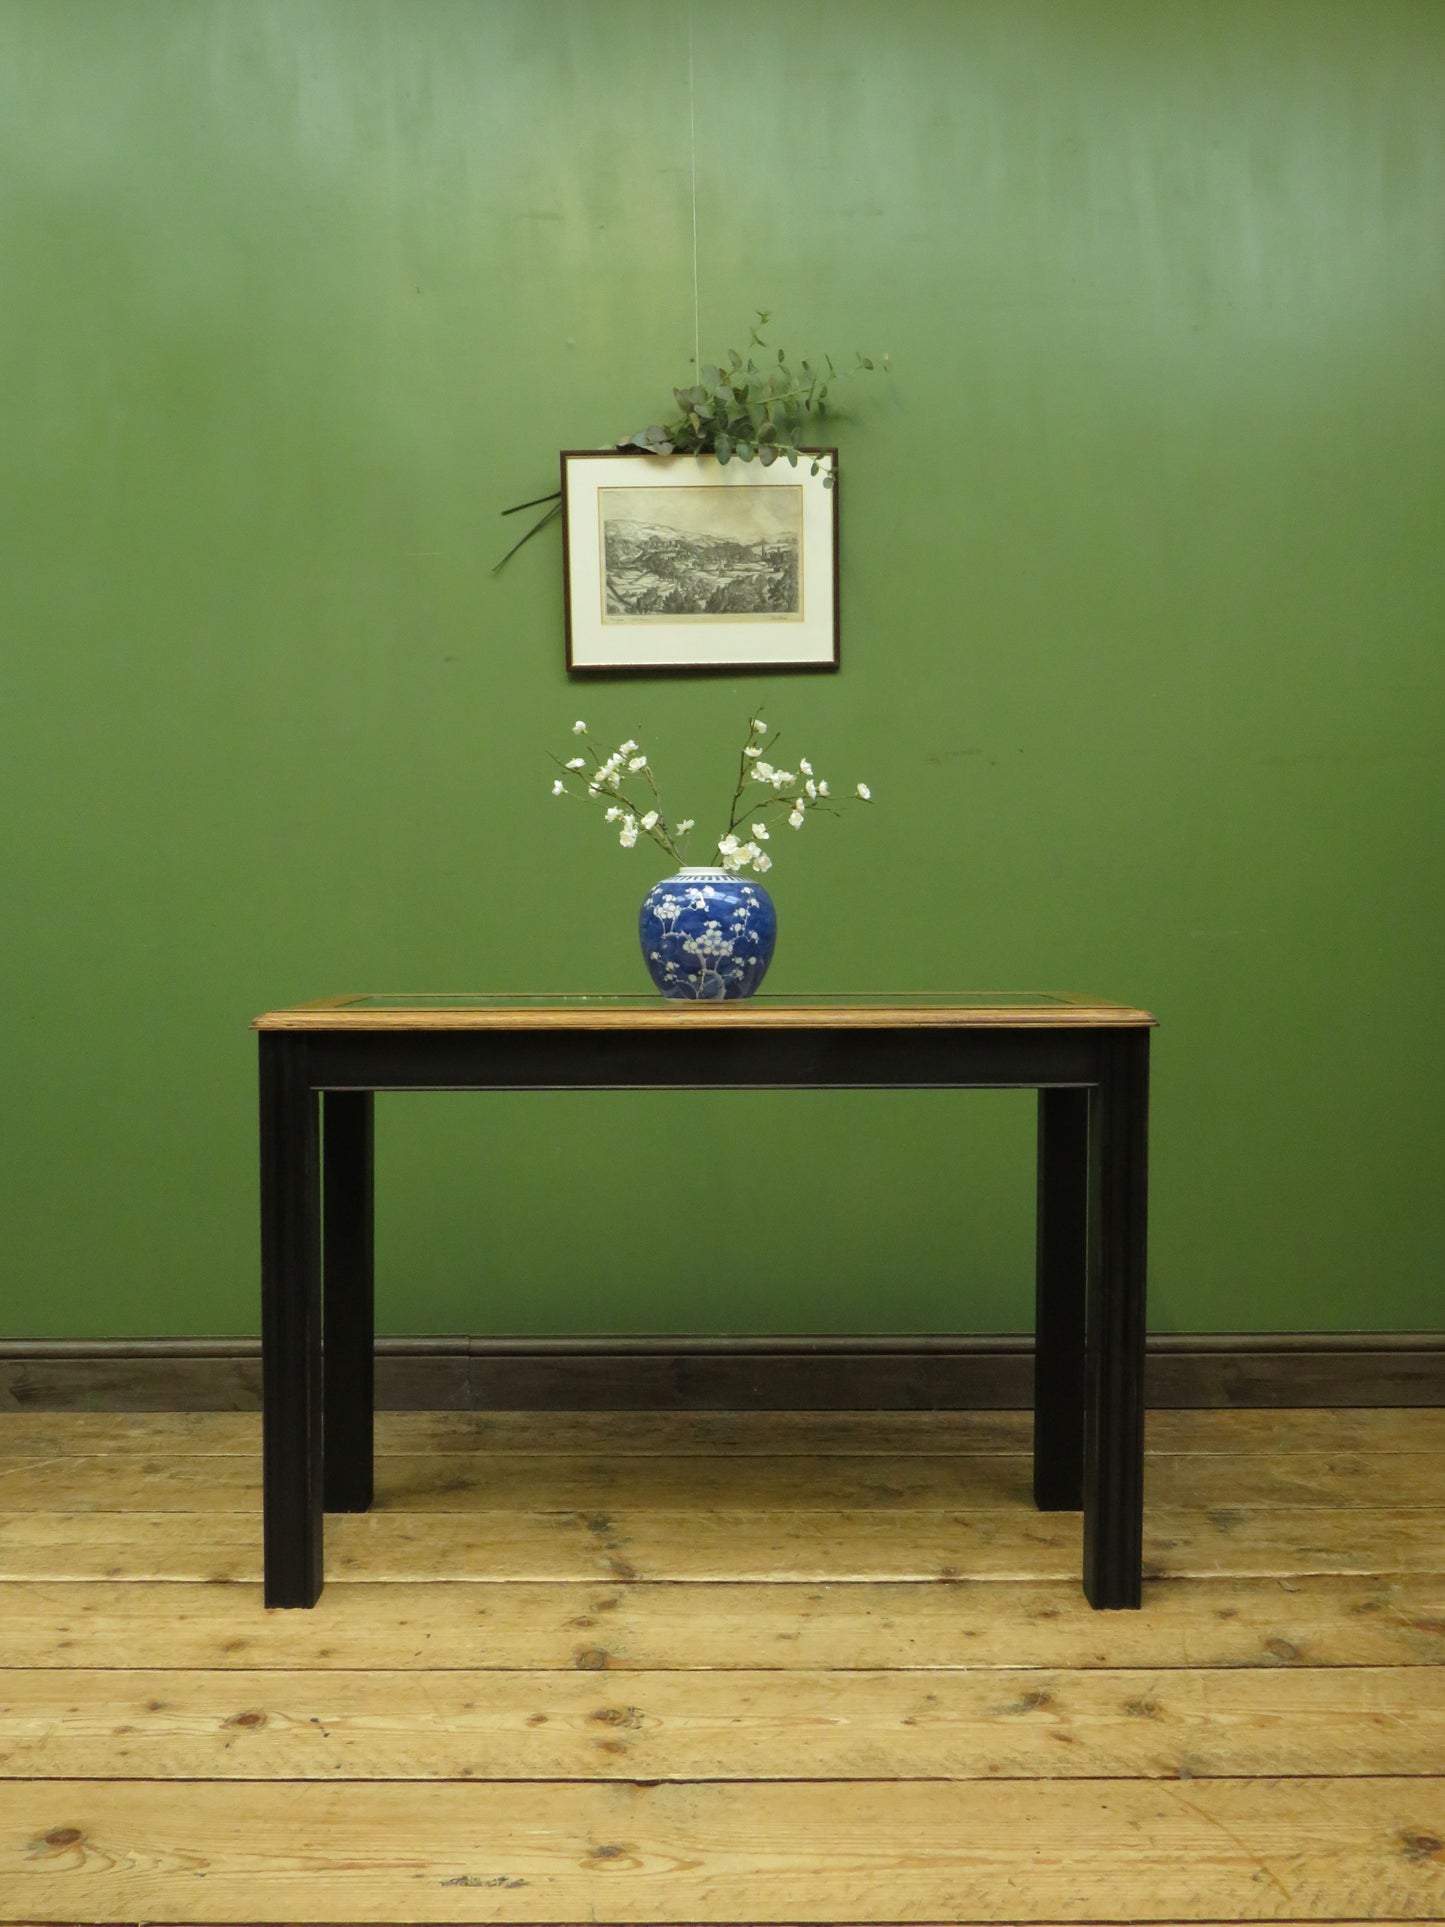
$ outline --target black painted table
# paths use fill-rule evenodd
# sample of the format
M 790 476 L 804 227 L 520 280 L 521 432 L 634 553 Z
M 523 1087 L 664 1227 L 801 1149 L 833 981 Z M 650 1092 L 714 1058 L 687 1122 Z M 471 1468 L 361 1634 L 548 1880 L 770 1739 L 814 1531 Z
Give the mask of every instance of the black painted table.
M 323 1512 L 367 1510 L 373 1490 L 373 1094 L 378 1091 L 454 1090 L 1035 1088 L 1039 1091 L 1034 1498 L 1040 1510 L 1084 1510 L 1083 1590 L 1094 1608 L 1137 1608 L 1141 1597 L 1149 1035 L 1155 1019 L 1144 1011 L 1074 997 L 1012 995 L 768 998 L 730 1004 L 667 1003 L 655 997 L 355 996 L 274 1011 L 259 1018 L 265 1598 L 270 1606 L 311 1607 L 323 1588 Z

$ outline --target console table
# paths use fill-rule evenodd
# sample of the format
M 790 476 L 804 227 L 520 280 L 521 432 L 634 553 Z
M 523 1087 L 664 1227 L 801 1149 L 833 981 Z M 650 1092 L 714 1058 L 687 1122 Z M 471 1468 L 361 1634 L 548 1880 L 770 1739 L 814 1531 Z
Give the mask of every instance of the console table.
M 405 995 L 344 996 L 265 1014 L 252 1025 L 259 1034 L 265 1603 L 309 1608 L 323 1589 L 323 1512 L 367 1510 L 373 1481 L 373 1094 L 378 1091 L 663 1089 L 1034 1088 L 1039 1091 L 1034 1498 L 1040 1510 L 1084 1510 L 1083 1589 L 1094 1608 L 1138 1608 L 1141 1594 L 1146 1251 L 1149 1012 L 1087 999 L 1039 994 L 767 997 L 727 1004 L 666 1002 L 654 996 Z

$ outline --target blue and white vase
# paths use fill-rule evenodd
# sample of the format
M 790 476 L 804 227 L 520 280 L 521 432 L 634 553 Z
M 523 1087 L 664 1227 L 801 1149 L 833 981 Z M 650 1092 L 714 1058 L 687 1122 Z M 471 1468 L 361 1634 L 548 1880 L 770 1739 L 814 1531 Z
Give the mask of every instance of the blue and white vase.
M 758 988 L 773 956 L 776 938 L 776 911 L 769 893 L 759 885 L 721 868 L 688 868 L 654 886 L 644 900 L 639 917 L 639 932 L 644 960 L 656 986 L 666 998 L 682 1000 L 735 1000 L 750 997 Z

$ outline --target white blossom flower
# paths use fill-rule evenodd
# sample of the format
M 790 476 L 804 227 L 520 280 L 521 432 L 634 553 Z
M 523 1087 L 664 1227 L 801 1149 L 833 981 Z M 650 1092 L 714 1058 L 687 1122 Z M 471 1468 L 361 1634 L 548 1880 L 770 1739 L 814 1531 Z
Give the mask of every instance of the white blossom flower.
M 764 816 L 727 832 L 717 844 L 714 858 L 728 878 L 726 887 L 690 887 L 676 899 L 668 898 L 655 912 L 671 946 L 682 938 L 678 923 L 685 906 L 730 918 L 728 943 L 757 943 L 748 919 L 764 893 L 742 883 L 742 872 L 766 873 L 774 864 L 766 849 L 772 839 L 772 818 L 766 815 L 776 800 L 789 828 L 801 829 L 811 811 L 831 800 L 829 786 L 806 756 L 797 759 L 796 772 L 773 765 L 764 752 L 775 739 L 772 726 L 757 715 L 749 719 L 741 778 L 733 802 L 734 811 L 746 808 L 745 795 Z M 681 860 L 682 839 L 698 825 L 691 817 L 667 823 L 648 754 L 630 737 L 604 755 L 584 720 L 572 724 L 573 734 L 588 740 L 570 760 L 554 759 L 559 775 L 552 785 L 552 795 L 596 799 L 624 848 L 633 848 L 644 834 L 663 844 Z M 715 985 L 743 980 L 744 963 L 730 951 L 711 951 L 725 925 L 713 924 L 705 951 L 721 960 L 707 974 Z M 622 793 L 629 776 L 641 773 L 654 806 L 641 810 Z M 853 792 L 858 800 L 872 801 L 869 785 L 859 782 Z M 664 956 L 665 968 L 675 975 L 678 966 Z M 633 797 L 646 803 L 639 786 Z M 670 994 L 681 986 L 669 981 Z M 722 994 L 718 988 L 702 994 Z
M 760 854 L 759 847 L 755 842 L 742 843 L 735 834 L 729 833 L 717 845 L 724 869 L 734 872 L 752 862 Z

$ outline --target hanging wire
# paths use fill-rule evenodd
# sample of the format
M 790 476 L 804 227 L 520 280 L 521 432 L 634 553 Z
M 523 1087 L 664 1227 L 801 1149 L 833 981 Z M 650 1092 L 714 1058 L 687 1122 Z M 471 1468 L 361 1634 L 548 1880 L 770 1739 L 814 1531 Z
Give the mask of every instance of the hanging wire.
M 694 329 L 694 350 L 693 363 L 695 380 L 700 366 L 700 323 L 697 177 L 693 11 L 693 0 L 687 0 L 688 40 L 688 78 L 690 147 Z
M 694 314 L 694 346 L 693 363 L 695 378 L 700 366 L 700 322 L 695 77 L 693 0 L 686 0 L 688 40 L 688 83 L 693 306 Z M 561 512 L 560 490 L 504 509 L 501 513 L 505 516 L 547 503 L 553 504 L 492 567 L 491 574 L 496 575 L 515 554 L 535 535 L 559 517 Z

